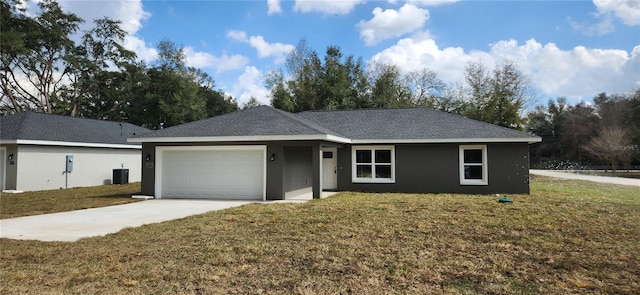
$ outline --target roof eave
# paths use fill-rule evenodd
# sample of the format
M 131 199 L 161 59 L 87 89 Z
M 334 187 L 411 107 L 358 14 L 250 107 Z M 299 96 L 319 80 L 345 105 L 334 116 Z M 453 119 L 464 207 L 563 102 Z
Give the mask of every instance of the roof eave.
M 251 136 L 220 136 L 188 137 L 153 137 L 129 138 L 127 142 L 140 143 L 174 143 L 179 142 L 183 143 L 190 142 L 251 142 L 274 141 L 304 141 L 317 140 L 348 144 L 391 144 L 414 143 L 529 143 L 529 144 L 543 141 L 540 137 L 504 138 L 452 138 L 430 139 L 350 139 L 333 135 L 324 134 L 322 135 L 273 135 Z
M 521 138 L 448 138 L 426 139 L 355 139 L 351 140 L 351 144 L 378 144 L 401 143 L 526 143 L 530 144 L 543 141 L 540 137 L 525 137 Z
M 144 137 L 128 138 L 128 142 L 137 143 L 160 143 L 193 142 L 251 142 L 274 141 L 311 141 L 316 140 L 333 142 L 338 143 L 351 143 L 350 139 L 328 134 L 320 134 L 316 135 L 267 135 L 245 136 L 206 136 L 198 137 L 200 136 L 188 137 Z
M 0 140 L 0 144 L 34 145 L 49 146 L 59 146 L 80 147 L 103 148 L 128 149 L 141 149 L 141 145 L 127 144 L 119 144 L 99 143 L 77 142 L 56 141 L 38 140 L 28 140 L 15 139 L 11 140 Z

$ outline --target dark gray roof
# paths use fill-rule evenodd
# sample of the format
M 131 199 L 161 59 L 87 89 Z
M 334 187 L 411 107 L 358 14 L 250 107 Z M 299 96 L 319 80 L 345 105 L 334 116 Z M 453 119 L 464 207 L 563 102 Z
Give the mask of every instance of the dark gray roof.
M 158 137 L 217 137 L 250 136 L 291 135 L 339 135 L 328 129 L 298 116 L 284 111 L 267 106 L 259 106 L 244 110 L 213 117 L 160 130 L 140 136 L 137 138 Z
M 112 144 L 129 144 L 126 138 L 143 134 L 150 132 L 150 130 L 132 124 L 65 116 L 31 112 L 22 112 L 16 114 L 0 117 L 0 140 L 29 140 L 52 141 L 87 143 Z
M 478 139 L 528 141 L 537 139 L 538 137 L 522 132 L 426 108 L 371 109 L 332 111 L 311 111 L 293 114 L 267 106 L 261 106 L 164 129 L 136 137 L 140 139 L 167 138 L 194 137 L 223 137 L 317 135 L 333 135 L 349 140 L 369 140 L 374 141 L 415 140 L 432 141 L 443 140 Z
M 531 138 L 536 137 L 530 134 L 443 112 L 425 108 L 398 108 L 396 109 L 369 109 L 334 111 L 311 111 L 299 113 L 299 116 L 335 131 L 350 139 L 371 139 L 375 140 L 394 139 L 462 139 Z

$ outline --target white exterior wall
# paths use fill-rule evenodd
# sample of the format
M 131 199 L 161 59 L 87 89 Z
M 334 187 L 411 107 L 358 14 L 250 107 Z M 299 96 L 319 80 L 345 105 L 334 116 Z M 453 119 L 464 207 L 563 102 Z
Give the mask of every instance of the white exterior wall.
M 139 182 L 141 178 L 141 149 L 133 149 L 92 148 L 82 147 L 41 146 L 33 145 L 19 145 L 18 150 L 17 165 L 17 182 L 16 189 L 26 191 L 43 190 L 65 188 L 65 175 L 66 155 L 73 155 L 73 170 L 68 175 L 68 188 L 104 185 L 111 184 L 113 169 L 120 169 L 122 163 L 125 169 L 129 169 L 129 182 Z

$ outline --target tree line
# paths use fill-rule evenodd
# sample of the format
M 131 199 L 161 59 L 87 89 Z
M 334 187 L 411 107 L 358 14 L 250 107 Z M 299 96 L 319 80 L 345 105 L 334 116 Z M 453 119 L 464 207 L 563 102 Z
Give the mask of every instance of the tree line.
M 561 169 L 574 168 L 579 169 L 583 166 L 605 165 L 615 170 L 618 165 L 632 166 L 640 164 L 640 97 L 640 88 L 630 93 L 608 95 L 604 93 L 599 94 L 593 99 L 594 105 L 583 103 L 568 106 L 566 98 L 562 97 L 549 101 L 546 106 L 540 105 L 528 114 L 527 131 L 542 137 L 543 141 L 532 146 L 531 151 L 532 163 L 541 168 L 552 168 Z
M 566 98 L 558 98 L 531 109 L 538 95 L 515 61 L 507 59 L 491 69 L 481 61 L 470 61 L 464 69 L 464 82 L 451 85 L 442 81 L 436 72 L 427 67 L 404 73 L 397 65 L 380 63 L 366 64 L 361 57 L 343 54 L 339 46 L 328 46 L 322 57 L 302 39 L 288 56 L 282 68 L 265 74 L 264 80 L 272 106 L 291 112 L 371 108 L 428 107 L 509 128 L 530 132 L 543 137 L 543 142 L 531 146 L 532 165 L 547 168 L 565 166 L 569 163 L 623 165 L 638 164 L 640 136 L 640 88 L 633 93 L 608 95 L 603 93 L 594 98 L 594 105 L 582 104 L 568 105 Z M 26 15 L 20 0 L 0 0 L 1 54 L 0 86 L 2 90 L 0 113 L 4 115 L 28 110 L 116 121 L 125 121 L 151 129 L 160 129 L 234 111 L 241 108 L 235 99 L 216 89 L 214 79 L 200 69 L 187 66 L 183 47 L 165 39 L 157 45 L 158 59 L 150 64 L 144 63 L 122 45 L 126 34 L 119 21 L 104 18 L 96 20 L 90 29 L 80 32 L 80 25 L 85 21 L 74 14 L 64 12 L 55 0 L 39 1 L 39 10 L 35 16 Z M 255 97 L 241 107 L 260 105 Z
M 361 58 L 357 58 L 351 55 L 345 57 L 338 46 L 328 46 L 323 59 L 302 39 L 293 51 L 287 56 L 285 68 L 268 73 L 265 84 L 270 91 L 271 102 L 274 107 L 292 112 L 311 110 L 328 110 L 374 108 L 413 107 L 429 107 L 510 128 L 523 129 L 525 121 L 521 112 L 526 103 L 533 100 L 535 94 L 527 76 L 523 74 L 514 60 L 506 60 L 491 71 L 480 61 L 470 62 L 465 69 L 465 85 L 449 85 L 439 79 L 437 73 L 427 67 L 404 74 L 396 64 L 374 64 L 366 65 Z
M 126 34 L 119 21 L 106 18 L 96 20 L 90 29 L 79 33 L 80 25 L 85 21 L 73 13 L 65 13 L 55 0 L 40 1 L 38 14 L 32 17 L 26 15 L 20 0 L 2 0 L 0 22 L 2 29 L 0 44 L 2 68 L 0 72 L 0 86 L 2 90 L 0 113 L 5 114 L 30 110 L 39 112 L 128 122 L 151 129 L 163 128 L 237 110 L 238 106 L 236 100 L 215 89 L 214 79 L 199 69 L 186 66 L 183 48 L 168 40 L 161 41 L 158 45 L 158 61 L 148 65 L 137 59 L 136 54 L 124 48 L 123 44 Z

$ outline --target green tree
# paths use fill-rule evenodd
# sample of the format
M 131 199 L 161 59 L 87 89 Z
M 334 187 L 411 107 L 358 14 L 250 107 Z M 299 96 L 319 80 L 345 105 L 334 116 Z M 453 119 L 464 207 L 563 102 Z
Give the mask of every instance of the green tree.
M 603 127 L 619 127 L 625 129 L 632 115 L 632 102 L 631 95 L 622 95 L 616 94 L 609 96 L 605 93 L 599 93 L 594 99 L 595 106 Z
M 326 51 L 324 64 L 322 68 L 321 84 L 319 89 L 319 95 L 322 99 L 319 107 L 323 109 L 353 109 L 363 102 L 362 96 L 365 92 L 366 82 L 366 78 L 362 59 L 357 59 L 353 56 L 348 56 L 343 60 L 343 55 L 339 47 L 335 46 L 329 46 Z
M 287 88 L 282 71 L 272 71 L 266 75 L 265 85 L 270 91 L 271 103 L 273 107 L 289 112 L 294 112 L 295 108 L 292 95 L 290 93 Z
M 434 109 L 440 109 L 443 102 L 443 95 L 446 90 L 446 84 L 439 79 L 436 72 L 427 68 L 423 68 L 419 70 L 410 72 L 405 77 L 406 82 L 411 90 L 412 98 L 412 102 L 417 105 Z
M 135 61 L 136 56 L 134 52 L 125 49 L 123 44 L 126 32 L 120 28 L 121 22 L 105 18 L 95 20 L 95 27 L 89 30 L 83 35 L 81 43 L 68 57 L 64 62 L 71 73 L 69 77 L 71 83 L 63 87 L 60 103 L 57 107 L 57 113 L 63 113 L 73 116 L 94 116 L 89 109 L 104 103 L 108 100 L 113 100 L 114 105 L 118 106 L 130 97 L 121 92 L 118 96 L 106 95 L 106 91 L 116 89 L 121 86 L 116 83 L 126 82 L 117 78 L 128 65 Z
M 353 56 L 345 57 L 338 46 L 329 46 L 325 52 L 324 60 L 320 59 L 317 53 L 309 47 L 305 39 L 302 39 L 291 53 L 287 56 L 286 69 L 286 75 L 282 70 L 274 71 L 268 74 L 265 80 L 265 85 L 270 91 L 272 105 L 277 108 L 294 112 L 323 109 L 350 109 L 369 106 L 367 95 L 367 89 L 368 83 L 362 59 L 357 59 Z
M 157 124 L 154 128 L 165 128 L 201 119 L 206 117 L 206 104 L 205 100 L 198 96 L 200 86 L 196 82 L 196 77 L 193 71 L 188 71 L 185 61 L 186 58 L 182 47 L 169 40 L 163 40 L 158 45 L 158 61 L 155 66 L 148 70 L 148 74 L 151 79 L 149 92 L 146 97 L 150 104 L 158 104 Z
M 254 107 L 260 106 L 262 105 L 256 98 L 252 96 L 249 101 L 248 101 L 242 105 L 242 110 L 245 110 Z
M 626 122 L 625 122 L 629 129 L 632 142 L 637 150 L 640 146 L 640 88 L 638 88 L 629 94 L 629 98 L 630 104 L 629 109 L 630 115 Z
M 37 23 L 24 15 L 24 10 L 18 8 L 20 3 L 18 0 L 2 0 L 0 3 L 0 27 L 1 31 L 0 38 L 0 61 L 2 65 L 0 72 L 0 85 L 2 88 L 2 98 L 0 101 L 0 111 L 4 114 L 11 112 L 19 112 L 25 107 L 29 105 L 23 105 L 21 93 L 21 89 L 17 89 L 16 75 L 20 75 L 19 59 L 29 51 L 25 42 L 27 33 L 37 26 Z
M 102 71 L 97 79 L 100 83 L 94 90 L 97 94 L 92 95 L 91 99 L 85 102 L 82 107 L 82 116 L 90 118 L 101 119 L 107 119 L 113 121 L 125 121 L 142 126 L 148 121 L 143 118 L 157 113 L 146 104 L 144 98 L 150 87 L 150 78 L 147 74 L 146 66 L 140 62 L 134 63 L 126 63 L 119 71 Z
M 75 45 L 70 36 L 78 31 L 79 25 L 83 20 L 74 14 L 63 12 L 58 3 L 52 0 L 45 0 L 39 3 L 40 13 L 34 18 L 30 18 L 24 15 L 16 6 L 19 2 L 2 0 L 2 72 L 1 83 L 3 96 L 2 101 L 3 107 L 13 112 L 25 110 L 35 110 L 47 113 L 52 113 L 61 96 L 65 82 L 73 72 L 68 66 L 70 57 L 75 49 Z
M 528 114 L 527 127 L 527 131 L 538 136 L 542 137 L 542 142 L 534 144 L 530 147 L 531 153 L 531 161 L 536 164 L 540 162 L 562 162 L 562 145 L 559 138 L 562 134 L 562 127 L 563 117 L 568 108 L 566 98 L 560 97 L 555 100 L 549 100 L 546 107 L 540 105 Z
M 412 98 L 411 92 L 405 82 L 405 80 L 401 74 L 399 69 L 396 65 L 388 64 L 377 64 L 371 71 L 371 106 L 377 108 L 382 108 L 405 107 L 414 105 Z
M 528 77 L 521 72 L 514 60 L 506 60 L 503 64 L 498 66 L 490 73 L 482 62 L 472 62 L 468 64 L 465 73 L 465 79 L 468 85 L 470 98 L 466 102 L 465 116 L 500 126 L 516 129 L 523 129 L 524 121 L 520 113 L 524 105 L 534 97 L 534 93 L 530 85 Z
M 305 62 L 300 72 L 297 73 L 294 80 L 290 80 L 287 82 L 288 88 L 292 94 L 291 97 L 294 107 L 294 111 L 298 112 L 310 110 L 322 109 L 322 98 L 320 95 L 320 89 L 323 85 L 321 80 L 322 76 L 322 64 L 316 52 L 313 52 Z
M 583 163 L 584 159 L 584 153 L 581 147 L 587 143 L 597 132 L 599 128 L 600 118 L 596 115 L 596 111 L 594 107 L 585 103 L 581 103 L 573 106 L 569 106 L 563 115 L 560 124 L 560 130 L 559 141 L 562 148 L 561 154 L 563 159 Z
M 135 111 L 135 116 L 132 120 L 145 127 L 152 129 L 160 129 L 198 120 L 211 116 L 227 113 L 238 109 L 237 103 L 233 98 L 225 96 L 222 92 L 214 90 L 215 85 L 214 81 L 210 76 L 198 69 L 186 65 L 184 49 L 173 42 L 168 40 L 163 40 L 158 45 L 159 57 L 157 63 L 146 70 L 147 84 L 138 88 L 141 93 L 135 97 L 138 110 L 144 110 L 143 112 Z

